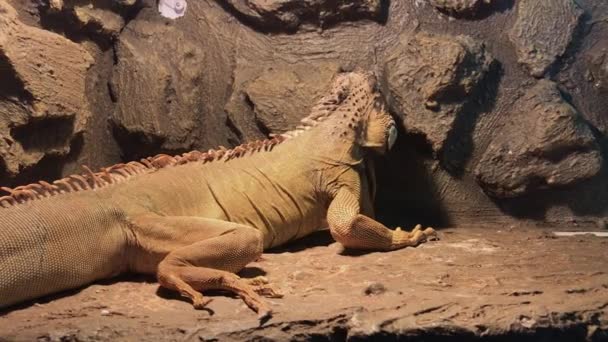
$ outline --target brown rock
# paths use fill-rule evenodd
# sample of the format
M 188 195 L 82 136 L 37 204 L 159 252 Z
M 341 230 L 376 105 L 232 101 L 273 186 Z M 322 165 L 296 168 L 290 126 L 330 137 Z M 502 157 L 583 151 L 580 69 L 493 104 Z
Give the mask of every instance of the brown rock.
M 573 0 L 519 0 L 518 5 L 518 13 L 517 20 L 509 34 L 510 39 L 516 48 L 519 62 L 527 68 L 532 76 L 542 77 L 556 60 L 564 54 L 574 35 L 583 12 Z
M 195 26 L 196 30 L 188 31 L 174 25 L 162 25 L 158 22 L 141 20 L 132 22 L 122 33 L 116 49 L 119 62 L 113 70 L 112 87 L 117 104 L 116 109 L 111 118 L 119 139 L 119 143 L 126 155 L 133 158 L 161 152 L 176 152 L 199 148 L 206 148 L 226 144 L 228 131 L 226 124 L 227 118 L 222 114 L 223 99 L 228 88 L 226 81 L 231 76 L 220 50 L 213 44 L 213 40 L 207 40 L 206 27 Z M 191 25 L 193 23 L 179 20 L 176 24 Z M 154 12 L 154 19 L 163 20 Z
M 302 63 L 302 64 L 268 70 L 247 85 L 245 91 L 254 109 L 256 120 L 271 133 L 283 132 L 297 126 L 302 118 L 307 115 L 317 99 L 323 96 L 332 79 L 340 69 L 337 63 L 320 63 L 314 64 Z
M 444 36 L 419 33 L 412 37 L 404 37 L 392 51 L 385 63 L 385 70 L 390 93 L 395 100 L 399 111 L 403 117 L 406 130 L 413 133 L 423 134 L 431 144 L 435 152 L 442 150 L 448 135 L 467 98 L 473 95 L 477 86 L 489 70 L 493 59 L 486 51 L 483 45 L 466 36 Z
M 89 53 L 79 45 L 55 33 L 24 25 L 20 22 L 14 9 L 3 0 L 0 0 L 0 76 L 2 80 L 0 88 L 0 164 L 5 169 L 0 171 L 11 177 L 16 176 L 21 170 L 34 166 L 46 156 L 63 156 L 69 153 L 71 140 L 82 132 L 90 114 L 85 96 L 85 80 L 87 71 L 94 61 Z
M 82 27 L 88 28 L 97 33 L 106 36 L 114 37 L 118 35 L 125 23 L 123 18 L 120 15 L 109 10 L 95 7 L 91 4 L 87 5 L 73 7 L 74 16 Z
M 541 80 L 513 105 L 512 118 L 496 137 L 484 154 L 475 171 L 476 179 L 485 192 L 495 197 L 504 198 L 519 196 L 540 188 L 552 188 L 570 185 L 595 176 L 601 171 L 602 159 L 598 145 L 589 127 L 574 108 L 563 99 L 555 83 L 547 80 Z
M 221 0 L 240 16 L 245 17 L 246 21 L 264 30 L 290 31 L 295 30 L 303 23 L 310 23 L 316 26 L 323 27 L 330 23 L 346 20 L 363 19 L 381 20 L 382 10 L 385 5 L 383 0 L 349 0 L 343 1 L 315 0 Z

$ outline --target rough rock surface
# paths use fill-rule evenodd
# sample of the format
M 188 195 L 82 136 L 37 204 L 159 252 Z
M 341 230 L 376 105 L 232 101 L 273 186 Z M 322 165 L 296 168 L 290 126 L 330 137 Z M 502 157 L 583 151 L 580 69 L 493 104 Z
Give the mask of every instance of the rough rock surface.
M 369 19 L 381 21 L 383 10 L 388 2 L 384 0 L 343 0 L 339 1 L 325 0 L 220 0 L 247 22 L 260 29 L 272 31 L 293 31 L 298 29 L 301 25 L 306 23 L 321 27 L 344 20 Z
M 0 86 L 0 163 L 0 176 L 14 177 L 24 170 L 36 166 L 44 157 L 68 155 L 71 143 L 82 132 L 90 115 L 85 94 L 85 80 L 87 71 L 94 61 L 91 55 L 81 46 L 57 34 L 25 25 L 20 21 L 14 8 L 5 1 L 0 0 Z
M 27 305 L 0 316 L 0 340 L 79 341 L 83 340 L 110 341 L 159 340 L 200 341 L 259 341 L 314 340 L 351 341 L 404 339 L 409 340 L 556 341 L 605 341 L 608 337 L 608 274 L 605 266 L 608 261 L 608 239 L 589 236 L 555 238 L 548 229 L 517 227 L 499 229 L 486 227 L 441 230 L 441 240 L 393 252 L 356 255 L 342 252 L 327 233 L 266 255 L 241 274 L 246 277 L 263 274 L 286 294 L 284 298 L 270 300 L 275 316 L 261 327 L 253 313 L 238 299 L 218 296 L 209 304 L 209 311 L 195 311 L 188 301 L 159 290 L 155 279 L 137 278 L 99 284 Z
M 135 0 L 129 0 L 125 1 L 119 0 L 96 0 L 74 1 L 50 0 L 47 6 L 43 6 L 45 15 L 49 15 L 47 19 L 52 19 L 60 23 L 56 25 L 57 29 L 66 28 L 64 24 L 60 24 L 67 22 L 72 23 L 68 30 L 72 34 L 79 36 L 86 34 L 92 39 L 98 41 L 102 41 L 106 46 L 117 37 L 126 23 L 126 18 L 134 11 L 136 2 Z
M 589 67 L 588 73 L 589 81 L 593 83 L 593 86 L 603 93 L 608 94 L 608 41 L 603 46 L 599 46 L 592 50 L 587 57 L 590 68 Z
M 337 64 L 326 64 L 320 63 L 316 65 L 304 64 L 292 66 L 288 68 L 271 69 L 256 78 L 247 85 L 245 91 L 246 95 L 254 109 L 256 121 L 271 133 L 277 133 L 287 131 L 298 125 L 304 113 L 308 113 L 316 100 L 322 97 L 339 69 Z
M 121 35 L 116 48 L 118 62 L 113 71 L 111 86 L 116 105 L 111 121 L 125 154 L 132 158 L 145 156 L 157 151 L 176 152 L 185 151 L 225 142 L 228 133 L 225 128 L 226 117 L 221 114 L 221 99 L 225 98 L 230 74 L 228 63 L 222 55 L 222 50 L 216 46 L 213 40 L 202 37 L 193 37 L 191 33 L 176 25 L 162 25 L 162 20 L 157 17 L 149 21 L 137 21 L 127 26 Z M 156 14 L 150 9 L 149 14 Z
M 574 108 L 563 99 L 555 83 L 547 80 L 541 80 L 515 103 L 510 120 L 496 137 L 485 152 L 476 170 L 477 180 L 486 193 L 496 197 L 512 197 L 528 193 L 537 188 L 563 187 L 593 177 L 599 173 L 603 162 L 599 146 L 588 125 Z
M 83 27 L 90 27 L 90 29 L 100 34 L 109 36 L 116 37 L 125 24 L 124 20 L 120 15 L 113 12 L 98 8 L 91 5 L 87 5 L 83 6 L 77 6 L 73 9 L 75 17 Z
M 430 143 L 435 152 L 443 151 L 448 136 L 466 101 L 473 101 L 479 84 L 490 69 L 493 59 L 486 51 L 484 45 L 467 36 L 448 36 L 419 33 L 412 37 L 407 35 L 402 38 L 397 46 L 392 49 L 385 63 L 385 73 L 389 90 L 397 105 L 398 112 L 402 114 L 405 127 L 408 132 L 423 135 Z
M 549 69 L 566 51 L 574 36 L 583 12 L 574 0 L 519 0 L 518 5 L 518 13 L 517 20 L 510 32 L 509 36 L 517 51 L 519 62 L 525 66 L 534 77 L 542 77 Z

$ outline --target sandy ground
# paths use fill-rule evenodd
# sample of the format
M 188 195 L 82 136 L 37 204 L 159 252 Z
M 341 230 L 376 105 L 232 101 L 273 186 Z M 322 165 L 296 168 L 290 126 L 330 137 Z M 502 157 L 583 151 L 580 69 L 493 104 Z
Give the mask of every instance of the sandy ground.
M 608 341 L 608 239 L 589 236 L 555 238 L 547 228 L 449 228 L 440 232 L 440 239 L 420 246 L 387 253 L 354 254 L 343 251 L 325 231 L 282 250 L 266 254 L 243 273 L 246 277 L 264 274 L 285 293 L 285 298 L 269 300 L 275 312 L 275 316 L 261 327 L 256 317 L 240 300 L 216 294 L 207 311 L 195 311 L 187 301 L 159 288 L 152 278 L 131 277 L 98 284 L 12 309 L 0 315 L 0 341 L 108 341 L 157 340 L 175 341 L 288 340 L 363 340 L 373 338 L 420 340 L 444 340 L 452 337 L 503 340 L 516 337 L 520 340 L 572 341 L 577 340 Z

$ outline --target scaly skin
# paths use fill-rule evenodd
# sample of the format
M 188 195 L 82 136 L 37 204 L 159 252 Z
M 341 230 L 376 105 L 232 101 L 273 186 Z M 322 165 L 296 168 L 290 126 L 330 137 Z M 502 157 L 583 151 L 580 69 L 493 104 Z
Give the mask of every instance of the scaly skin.
M 174 290 L 191 299 L 196 308 L 203 308 L 209 301 L 200 292 L 211 289 L 228 290 L 238 295 L 261 317 L 268 317 L 272 311 L 260 296 L 279 297 L 264 278 L 241 279 L 235 273 L 260 256 L 263 250 L 300 238 L 329 225 L 332 236 L 346 247 L 387 251 L 416 245 L 435 233 L 430 227 L 422 231 L 419 226 L 411 233 L 399 229 L 392 231 L 372 218 L 373 174 L 365 157 L 371 150 L 383 153 L 393 144 L 396 132 L 392 118 L 386 112 L 372 76 L 361 72 L 339 74 L 329 92 L 303 121 L 304 127 L 268 141 L 239 147 L 222 154 L 211 152 L 179 165 L 171 165 L 176 159 L 162 156 L 152 160 L 156 167 L 121 167 L 86 177 L 72 177 L 69 181 L 17 188 L 11 197 L 0 198 L 1 225 L 0 230 L 0 308 L 6 306 L 127 272 L 155 274 L 162 286 Z M 53 188 L 67 193 L 56 194 L 42 188 Z M 215 154 L 215 160 L 207 160 Z

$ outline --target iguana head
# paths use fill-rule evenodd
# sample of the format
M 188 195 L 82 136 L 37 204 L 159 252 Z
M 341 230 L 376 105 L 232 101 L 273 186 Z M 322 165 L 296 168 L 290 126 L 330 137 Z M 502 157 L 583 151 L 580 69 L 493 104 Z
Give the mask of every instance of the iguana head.
M 296 131 L 289 132 L 283 135 L 287 137 L 295 136 L 313 127 L 321 125 L 325 127 L 322 134 L 328 135 L 325 140 L 329 143 L 335 139 L 345 142 L 350 145 L 354 144 L 360 147 L 384 153 L 392 147 L 397 137 L 397 130 L 393 119 L 386 109 L 385 102 L 378 88 L 375 76 L 368 72 L 354 71 L 356 72 L 341 73 L 334 79 L 329 94 L 323 97 L 312 110 L 310 115 L 302 120 L 303 126 L 298 127 Z
M 382 99 L 379 96 L 378 98 L 369 111 L 366 119 L 361 122 L 362 127 L 357 141 L 360 146 L 374 150 L 381 153 L 384 153 L 390 149 L 394 144 L 397 138 L 397 131 L 394 120 L 386 110 L 385 105 Z

